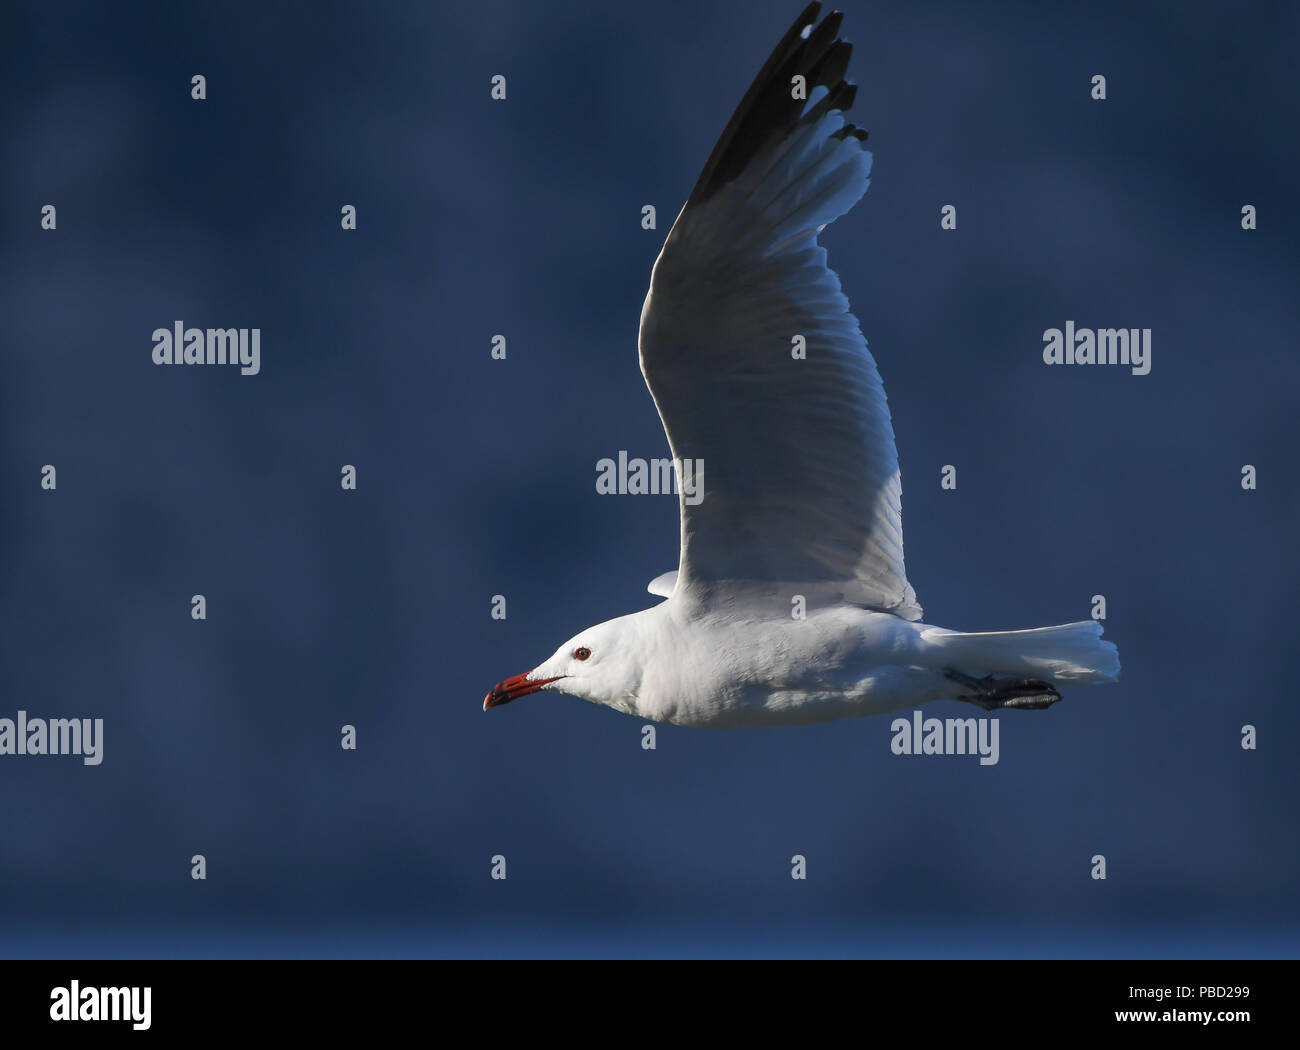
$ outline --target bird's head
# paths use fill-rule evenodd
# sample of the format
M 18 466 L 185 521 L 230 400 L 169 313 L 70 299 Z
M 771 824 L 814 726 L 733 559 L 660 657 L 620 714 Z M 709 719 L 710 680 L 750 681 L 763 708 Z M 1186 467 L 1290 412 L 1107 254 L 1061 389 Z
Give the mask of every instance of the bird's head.
M 484 699 L 483 710 L 501 706 L 526 695 L 544 690 L 563 693 L 627 711 L 635 700 L 641 683 L 644 663 L 640 641 L 645 632 L 638 619 L 643 613 L 622 617 L 588 628 L 562 644 L 550 658 L 530 671 L 504 680 L 496 685 Z

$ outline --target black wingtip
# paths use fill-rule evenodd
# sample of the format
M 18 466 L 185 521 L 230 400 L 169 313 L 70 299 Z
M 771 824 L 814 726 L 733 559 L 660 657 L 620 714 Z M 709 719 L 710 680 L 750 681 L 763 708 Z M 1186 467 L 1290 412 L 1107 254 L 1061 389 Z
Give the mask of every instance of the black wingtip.
M 837 37 L 844 15 L 834 10 L 818 25 L 822 5 L 819 0 L 809 3 L 778 43 L 736 109 L 710 155 L 688 200 L 688 205 L 705 201 L 741 174 L 755 155 L 770 143 L 788 135 L 801 119 L 816 120 L 832 109 L 848 111 L 857 89 L 844 80 L 853 46 Z M 809 95 L 817 87 L 827 88 L 827 95 L 805 114 L 805 100 L 791 98 L 790 84 L 794 75 L 804 75 Z M 848 124 L 834 135 L 841 140 L 851 136 L 865 142 L 866 132 Z

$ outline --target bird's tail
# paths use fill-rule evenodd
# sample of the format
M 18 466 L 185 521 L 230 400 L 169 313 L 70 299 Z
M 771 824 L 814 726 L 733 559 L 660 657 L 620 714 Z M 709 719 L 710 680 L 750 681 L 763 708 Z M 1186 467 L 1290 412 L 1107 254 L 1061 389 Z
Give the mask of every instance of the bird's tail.
M 1096 683 L 1117 681 L 1121 669 L 1116 645 L 1101 638 L 1103 631 L 1099 622 L 1089 620 L 1061 625 L 1016 631 L 969 633 L 929 627 L 920 632 L 922 639 L 935 646 L 946 665 L 973 677 L 988 675 L 1023 675 L 1056 683 Z

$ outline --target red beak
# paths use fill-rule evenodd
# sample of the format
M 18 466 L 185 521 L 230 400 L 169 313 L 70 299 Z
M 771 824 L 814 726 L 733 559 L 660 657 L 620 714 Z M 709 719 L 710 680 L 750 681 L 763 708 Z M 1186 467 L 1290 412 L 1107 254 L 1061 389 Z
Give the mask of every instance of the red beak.
M 527 674 L 522 674 L 507 679 L 497 684 L 485 698 L 483 705 L 484 710 L 503 705 L 521 697 L 541 690 L 544 686 L 565 676 L 529 680 Z

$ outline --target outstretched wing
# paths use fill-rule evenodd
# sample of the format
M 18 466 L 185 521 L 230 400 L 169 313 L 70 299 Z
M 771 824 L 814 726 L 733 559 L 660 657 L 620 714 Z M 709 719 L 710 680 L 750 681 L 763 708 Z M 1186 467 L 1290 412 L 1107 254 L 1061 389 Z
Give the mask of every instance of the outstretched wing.
M 721 135 L 655 264 L 640 326 L 640 363 L 676 459 L 703 462 L 702 497 L 682 498 L 678 590 L 733 580 L 798 585 L 813 593 L 919 619 L 922 612 L 904 569 L 899 470 L 892 427 L 880 375 L 817 238 L 822 227 L 847 212 L 866 191 L 872 156 L 862 146 L 867 134 L 844 120 L 857 89 L 843 80 L 852 48 L 837 36 L 842 16 L 834 12 L 816 26 L 821 4 L 812 3 L 780 41 Z

